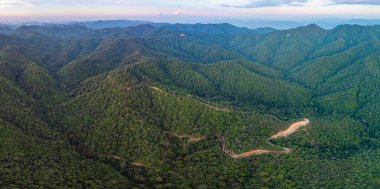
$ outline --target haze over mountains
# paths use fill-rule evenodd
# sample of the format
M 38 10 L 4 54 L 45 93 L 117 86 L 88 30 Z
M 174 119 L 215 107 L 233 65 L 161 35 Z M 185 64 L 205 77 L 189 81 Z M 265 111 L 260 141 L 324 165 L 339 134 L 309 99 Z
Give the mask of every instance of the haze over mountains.
M 209 21 L 211 20 L 205 21 L 198 20 L 198 22 L 194 21 L 189 21 L 188 24 L 203 23 L 229 23 L 236 26 L 240 27 L 244 27 L 252 29 L 262 28 L 266 28 L 268 27 L 278 29 L 288 29 L 295 28 L 301 26 L 306 26 L 312 24 L 316 24 L 321 27 L 325 29 L 331 29 L 337 26 L 346 24 L 351 25 L 358 25 L 365 26 L 376 25 L 380 24 L 380 19 L 350 19 L 328 18 L 322 18 L 318 19 L 280 20 L 274 20 L 256 19 L 246 20 L 232 19 Z M 155 26 L 175 24 L 175 21 L 168 23 L 164 21 L 156 21 L 156 22 L 140 20 L 98 20 L 96 21 L 70 21 L 57 23 L 51 22 L 26 22 L 10 23 L 6 25 L 0 25 L 1 26 L 5 26 L 13 28 L 24 25 L 38 25 L 61 24 L 74 24 L 83 25 L 89 28 L 93 29 L 97 29 L 119 27 L 128 27 L 146 24 L 157 25 Z M 165 19 L 168 20 L 177 20 L 173 18 L 174 19 Z
M 129 21 L 98 21 L 69 24 L 27 25 L 16 27 L 0 26 L 0 149 L 0 188 L 45 187 L 96 188 L 272 188 L 375 188 L 380 185 L 380 87 L 380 26 L 341 25 L 328 30 L 314 24 L 283 30 L 268 28 L 252 29 L 236 27 L 230 24 L 159 24 L 151 22 Z M 225 148 L 238 154 L 257 149 L 276 151 L 288 149 L 289 153 L 255 155 L 238 159 L 230 158 Z M 308 123 L 291 135 L 274 139 L 267 139 L 303 118 L 308 118 Z

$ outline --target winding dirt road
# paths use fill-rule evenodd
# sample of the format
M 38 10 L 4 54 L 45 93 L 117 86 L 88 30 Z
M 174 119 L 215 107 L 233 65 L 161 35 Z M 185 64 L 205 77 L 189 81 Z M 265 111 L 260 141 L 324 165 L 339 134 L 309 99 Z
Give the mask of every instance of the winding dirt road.
M 239 154 L 236 154 L 235 152 L 225 149 L 225 141 L 224 137 L 222 137 L 223 147 L 223 152 L 230 156 L 231 157 L 237 159 L 237 158 L 241 158 L 248 157 L 253 155 L 257 155 L 269 153 L 276 154 L 285 154 L 290 153 L 291 149 L 289 148 L 283 147 L 279 147 L 282 148 L 284 150 L 276 151 L 272 150 L 260 149 L 253 150 Z M 273 146 L 278 147 L 280 146 L 277 146 L 269 142 L 269 139 L 267 139 L 267 143 Z
M 287 130 L 281 131 L 267 139 L 267 143 L 275 147 L 279 147 L 283 149 L 283 150 L 276 151 L 272 150 L 260 149 L 253 150 L 239 154 L 237 154 L 234 152 L 226 149 L 225 145 L 226 146 L 224 137 L 222 135 L 223 151 L 223 152 L 227 154 L 231 157 L 237 159 L 237 158 L 241 158 L 248 157 L 253 155 L 257 155 L 269 153 L 278 154 L 285 154 L 290 153 L 291 149 L 285 147 L 277 146 L 270 142 L 270 140 L 279 138 L 280 137 L 286 137 L 292 134 L 298 130 L 301 127 L 308 125 L 310 122 L 310 120 L 305 118 L 303 121 L 296 122 L 290 125 Z
M 294 133 L 300 128 L 309 124 L 310 120 L 305 118 L 303 121 L 299 121 L 292 124 L 285 130 L 281 131 L 267 139 L 267 143 L 273 147 L 282 148 L 282 150 L 274 151 L 276 150 L 258 149 L 253 150 L 239 154 L 238 154 L 230 150 L 226 149 L 226 144 L 225 139 L 222 135 L 221 138 L 223 146 L 222 149 L 224 153 L 235 159 L 240 158 L 248 157 L 253 155 L 257 155 L 270 153 L 275 154 L 286 154 L 291 152 L 291 149 L 286 147 L 277 146 L 270 142 L 270 140 L 276 139 L 282 137 L 286 137 Z M 164 132 L 164 134 L 169 134 L 175 136 L 179 138 L 188 138 L 188 142 L 197 142 L 206 138 L 206 136 L 196 137 L 189 135 L 180 135 L 176 133 L 168 132 Z
M 222 141 L 222 151 L 231 157 L 236 159 L 241 158 L 248 157 L 253 155 L 257 155 L 270 153 L 275 154 L 287 154 L 291 152 L 291 149 L 285 147 L 277 146 L 270 142 L 270 140 L 276 139 L 282 137 L 286 137 L 292 134 L 298 130 L 300 128 L 309 124 L 310 120 L 305 118 L 303 121 L 296 122 L 290 125 L 286 130 L 282 131 L 281 131 L 267 139 L 267 143 L 273 147 L 282 148 L 282 150 L 274 151 L 276 150 L 258 149 L 257 149 L 246 152 L 240 154 L 236 154 L 236 153 L 230 150 L 226 149 L 226 142 L 224 137 L 220 135 L 220 137 Z M 198 142 L 202 140 L 207 138 L 207 136 L 203 136 L 197 137 L 185 134 L 183 135 L 173 132 L 169 132 L 165 131 L 163 135 L 171 135 L 177 137 L 181 139 L 183 138 L 187 138 L 189 143 L 194 142 Z M 118 156 L 114 155 L 97 155 L 99 156 L 106 157 L 126 162 L 133 166 L 142 167 L 146 167 L 144 163 L 138 162 L 128 162 L 124 159 Z M 165 158 L 166 154 L 166 150 L 165 153 L 163 157 Z M 166 145 L 169 145 L 169 141 L 168 141 Z M 166 160 L 162 160 L 162 162 L 160 163 L 162 163 Z
M 210 108 L 218 111 L 227 112 L 231 112 L 231 110 L 226 108 L 222 108 L 211 105 L 204 102 L 201 102 L 201 103 Z
M 205 103 L 207 102 L 200 101 L 200 103 L 201 103 L 209 108 L 219 111 L 226 112 L 231 112 L 232 110 L 225 108 L 218 107 Z M 165 91 L 158 87 L 152 86 L 148 86 L 152 89 L 160 92 L 165 92 Z
M 296 123 L 291 124 L 289 128 L 284 131 L 282 131 L 272 136 L 271 139 L 276 139 L 280 137 L 285 137 L 297 131 L 300 127 L 308 125 L 310 122 L 310 120 L 305 118 L 304 121 L 294 122 Z

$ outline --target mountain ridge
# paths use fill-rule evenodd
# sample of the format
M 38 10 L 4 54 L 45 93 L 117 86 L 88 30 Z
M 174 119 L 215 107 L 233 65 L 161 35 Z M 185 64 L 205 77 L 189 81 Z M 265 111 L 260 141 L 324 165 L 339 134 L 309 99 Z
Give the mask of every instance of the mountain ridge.
M 173 25 L 155 26 L 143 24 L 134 27 L 94 29 L 78 25 L 22 26 L 10 35 L 0 35 L 0 140 L 5 141 L 0 144 L 0 187 L 80 187 L 121 188 L 129 187 L 154 188 L 240 187 L 253 188 L 263 187 L 274 188 L 327 188 L 331 187 L 352 188 L 369 188 L 380 176 L 378 161 L 380 157 L 379 101 L 380 55 L 379 26 L 359 26 L 343 25 L 327 31 L 315 25 L 261 33 L 228 25 Z M 293 151 L 288 154 L 264 154 L 236 160 L 223 153 L 222 135 L 230 151 L 239 154 L 254 149 L 279 150 L 274 146 L 285 146 Z M 312 121 L 286 139 L 280 138 L 268 144 L 267 137 L 273 136 L 301 117 L 307 117 Z M 208 136 L 193 143 L 165 133 L 174 133 L 179 136 Z

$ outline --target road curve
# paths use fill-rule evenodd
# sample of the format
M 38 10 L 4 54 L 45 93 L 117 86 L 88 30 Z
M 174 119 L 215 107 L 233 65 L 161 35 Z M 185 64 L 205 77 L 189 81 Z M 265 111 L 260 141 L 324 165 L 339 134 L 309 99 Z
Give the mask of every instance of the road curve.
M 303 121 L 296 122 L 290 125 L 287 130 L 281 131 L 267 139 L 267 143 L 273 146 L 282 148 L 283 149 L 278 151 L 262 149 L 257 149 L 246 152 L 240 154 L 236 154 L 236 153 L 230 150 L 227 150 L 226 147 L 225 140 L 223 136 L 220 138 L 222 138 L 223 148 L 223 152 L 235 159 L 240 158 L 248 157 L 253 155 L 257 155 L 269 153 L 276 154 L 286 154 L 291 152 L 291 149 L 285 147 L 277 146 L 270 142 L 270 140 L 279 138 L 280 137 L 286 137 L 292 134 L 298 130 L 301 127 L 308 125 L 310 122 L 310 120 L 305 118 Z
M 286 147 L 277 146 L 270 142 L 270 140 L 278 139 L 278 138 L 282 137 L 286 137 L 294 133 L 300 128 L 309 124 L 310 120 L 306 118 L 302 121 L 299 121 L 292 124 L 285 130 L 279 132 L 267 139 L 267 143 L 272 146 L 280 148 L 282 148 L 282 150 L 276 150 L 278 151 L 273 150 L 261 149 L 256 149 L 239 154 L 236 153 L 230 150 L 226 149 L 226 142 L 224 137 L 220 135 L 221 141 L 223 146 L 222 147 L 223 152 L 235 159 L 240 158 L 248 157 L 253 155 L 257 155 L 270 153 L 275 154 L 287 154 L 291 152 L 291 149 Z M 168 134 L 179 138 L 187 138 L 189 143 L 190 142 L 197 142 L 206 138 L 206 136 L 196 137 L 189 135 L 180 135 L 176 133 L 172 132 L 164 132 L 164 134 Z

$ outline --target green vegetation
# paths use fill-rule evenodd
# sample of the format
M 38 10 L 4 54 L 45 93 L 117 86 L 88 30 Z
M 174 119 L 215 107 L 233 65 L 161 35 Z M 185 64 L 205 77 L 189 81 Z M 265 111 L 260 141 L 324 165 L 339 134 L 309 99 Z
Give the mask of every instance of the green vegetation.
M 380 65 L 379 26 L 340 26 L 331 30 L 324 30 L 315 25 L 287 30 L 262 33 L 225 24 L 217 25 L 163 25 L 159 27 L 144 25 L 126 28 L 91 29 L 78 25 L 56 26 L 22 26 L 9 35 L 0 35 L 0 188 L 235 188 L 377 188 L 380 176 L 380 87 Z M 291 154 L 262 154 L 235 160 L 223 152 L 222 137 L 226 140 L 227 148 L 237 153 L 242 153 L 256 149 L 280 150 L 278 146 L 291 148 Z M 268 144 L 267 139 L 302 118 L 309 118 L 311 123 L 289 137 L 272 140 Z

